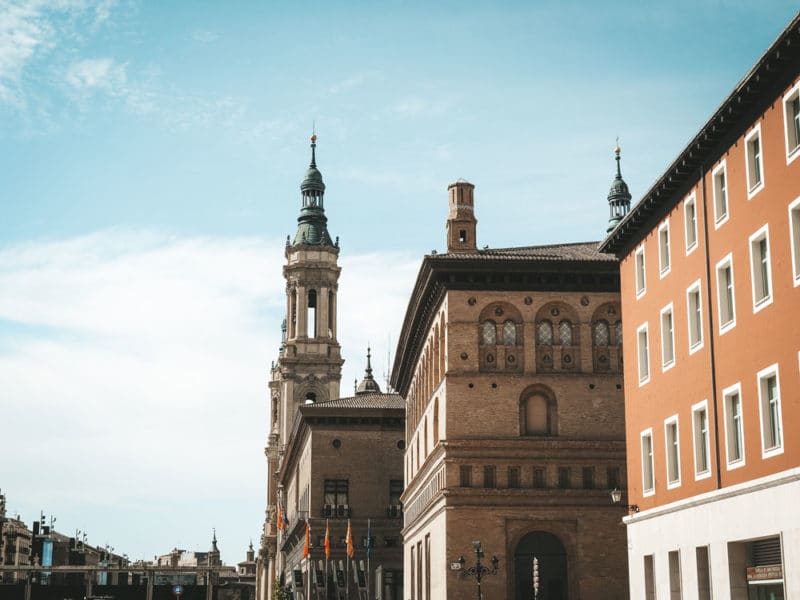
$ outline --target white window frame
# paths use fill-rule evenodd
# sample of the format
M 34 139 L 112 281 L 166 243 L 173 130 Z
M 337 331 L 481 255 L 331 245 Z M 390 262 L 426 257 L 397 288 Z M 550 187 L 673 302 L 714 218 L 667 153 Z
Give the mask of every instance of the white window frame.
M 649 352 L 650 344 L 648 323 L 646 322 L 638 327 L 636 339 L 637 343 L 637 371 L 640 387 L 648 383 L 650 379 L 651 373 L 649 357 Z M 642 357 L 643 355 L 641 346 L 642 340 L 642 333 L 644 333 L 645 344 L 644 355 L 644 359 L 647 372 L 645 376 L 642 376 Z
M 754 314 L 773 303 L 774 293 L 773 279 L 771 269 L 771 256 L 769 236 L 769 225 L 765 224 L 749 237 L 750 268 L 751 274 L 751 286 Z M 759 300 L 756 296 L 756 281 L 762 281 L 762 276 L 760 266 L 761 258 L 759 257 L 759 264 L 757 269 L 754 260 L 754 253 L 753 255 L 754 244 L 759 243 L 762 238 L 766 239 L 767 253 L 767 269 L 769 294 Z
M 636 297 L 638 299 L 645 295 L 646 291 L 646 264 L 645 245 L 641 244 L 635 251 L 634 256 L 634 278 Z M 641 262 L 641 278 L 640 275 L 640 260 Z
M 717 263 L 715 268 L 716 276 L 719 334 L 721 335 L 733 329 L 736 325 L 736 311 L 735 284 L 732 254 L 731 252 Z M 730 321 L 723 323 L 722 314 L 724 301 L 727 305 L 727 287 L 721 279 L 721 273 L 724 268 L 729 268 L 731 275 L 731 296 L 732 318 Z
M 761 123 L 759 123 L 751 129 L 749 133 L 745 136 L 744 143 L 746 170 L 746 183 L 748 194 L 748 201 L 752 198 L 765 187 L 764 153 L 763 136 L 761 136 Z M 754 137 L 758 137 L 759 143 L 759 153 L 758 160 L 760 177 L 760 181 L 754 185 L 751 182 L 751 167 L 750 146 L 751 142 Z
M 712 189 L 714 210 L 715 222 L 715 229 L 717 229 L 729 220 L 730 212 L 730 198 L 728 180 L 727 174 L 726 161 L 722 160 L 718 166 L 713 169 L 712 174 Z M 725 199 L 725 212 L 720 215 L 718 198 L 717 181 L 720 173 L 724 181 Z
M 789 214 L 788 217 L 790 236 L 790 243 L 792 259 L 792 265 L 793 283 L 795 287 L 800 286 L 800 197 L 799 197 L 789 204 L 788 209 Z
M 667 489 L 673 489 L 681 486 L 680 435 L 678 419 L 678 415 L 676 414 L 664 420 L 665 449 L 666 453 L 665 459 L 666 473 Z M 671 455 L 672 446 L 674 446 L 676 464 L 674 465 L 677 476 L 676 480 L 670 480 L 670 466 L 672 454 Z M 669 431 L 671 425 L 675 425 L 675 439 L 671 441 Z
M 675 338 L 674 334 L 675 326 L 673 303 L 670 303 L 662 308 L 660 312 L 661 353 L 662 361 L 662 373 L 667 371 L 675 366 Z M 670 344 L 671 343 L 672 356 L 670 360 L 667 360 L 666 354 L 665 341 L 664 318 L 667 313 L 671 318 Z
M 790 103 L 796 98 L 800 99 L 800 82 L 797 82 L 783 97 L 784 119 L 784 128 L 786 147 L 786 163 L 787 165 L 794 161 L 800 154 L 800 137 L 793 139 L 796 135 L 794 128 L 794 119 L 798 118 L 798 115 L 790 115 Z M 792 142 L 796 143 L 792 148 Z
M 760 426 L 762 446 L 762 458 L 766 459 L 784 453 L 784 432 L 782 420 L 781 387 L 780 389 L 779 366 L 775 363 L 757 373 L 757 384 Z M 774 376 L 776 381 L 776 389 L 777 397 L 776 401 L 777 407 L 778 428 L 780 437 L 780 443 L 772 447 L 766 448 L 766 442 L 765 429 L 767 424 L 765 420 L 769 416 L 766 404 L 770 401 L 766 396 L 766 390 L 764 384 L 768 378 Z
M 743 414 L 742 408 L 743 404 L 741 389 L 741 382 L 737 383 L 724 389 L 722 394 L 724 415 L 725 451 L 726 466 L 727 470 L 731 470 L 743 467 L 746 462 L 744 431 Z M 735 394 L 739 397 L 739 437 L 741 444 L 740 452 L 741 456 L 739 459 L 731 460 L 729 451 L 730 445 L 730 424 L 728 399 Z
M 704 344 L 704 332 L 703 303 L 701 282 L 698 278 L 694 283 L 689 286 L 686 291 L 687 320 L 688 332 L 689 354 L 693 354 L 703 348 Z M 694 314 L 691 304 L 691 295 L 697 293 L 697 313 L 699 311 L 698 340 L 692 345 L 692 326 Z
M 642 470 L 642 497 L 654 496 L 656 487 L 656 479 L 654 467 L 654 444 L 652 427 L 641 432 L 640 437 L 640 454 Z M 645 465 L 646 461 L 649 462 L 649 471 L 652 484 L 651 488 L 646 488 L 646 472 Z M 644 439 L 649 437 L 649 444 L 650 452 L 649 457 L 645 457 L 644 450 Z
M 710 422 L 707 399 L 692 405 L 693 452 L 695 480 L 697 481 L 711 477 L 711 471 Z M 701 432 L 698 428 L 698 414 L 701 410 L 705 413 L 706 421 L 705 446 L 706 468 L 703 470 L 699 470 L 698 459 L 700 449 L 699 445 L 702 441 L 701 436 Z
M 671 271 L 671 250 L 670 227 L 669 219 L 667 219 L 658 227 L 658 245 L 659 267 L 659 276 L 661 280 Z M 662 244 L 662 237 L 665 233 L 666 247 Z M 666 265 L 665 262 L 665 255 L 666 257 Z
M 692 192 L 684 201 L 684 228 L 686 247 L 686 256 L 690 254 L 698 247 L 699 241 L 698 213 L 697 211 L 696 192 Z M 692 225 L 694 232 L 694 241 L 690 244 L 689 239 L 690 224 L 688 208 L 689 206 L 693 206 L 694 217 L 694 221 Z

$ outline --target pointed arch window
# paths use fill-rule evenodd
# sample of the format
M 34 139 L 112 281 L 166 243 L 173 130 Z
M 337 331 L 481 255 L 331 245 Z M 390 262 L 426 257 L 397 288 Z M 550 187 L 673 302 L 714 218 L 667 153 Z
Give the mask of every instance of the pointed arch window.
M 502 333 L 503 331 L 503 344 L 506 346 L 513 346 L 517 345 L 517 337 L 516 324 L 511 320 L 506 320 L 503 324 Z
M 485 320 L 481 327 L 481 345 L 496 345 L 496 325 L 494 321 L 490 320 Z
M 609 334 L 610 334 L 608 322 L 600 320 L 594 324 L 593 338 L 595 346 L 608 346 L 610 341 Z
M 568 320 L 562 320 L 559 324 L 558 332 L 560 344 L 564 346 L 573 346 L 573 338 L 572 323 Z
M 545 320 L 538 323 L 537 328 L 537 343 L 540 345 L 549 346 L 553 344 L 553 328 L 552 324 L 549 320 Z

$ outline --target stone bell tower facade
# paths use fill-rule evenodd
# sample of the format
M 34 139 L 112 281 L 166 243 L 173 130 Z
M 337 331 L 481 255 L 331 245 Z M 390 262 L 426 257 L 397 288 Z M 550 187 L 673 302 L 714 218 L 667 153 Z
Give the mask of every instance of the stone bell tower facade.
M 316 135 L 311 137 L 311 161 L 301 185 L 302 202 L 295 238 L 287 237 L 283 272 L 286 283 L 286 317 L 278 360 L 272 364 L 269 386 L 271 403 L 271 428 L 265 453 L 267 457 L 267 509 L 261 548 L 258 559 L 257 600 L 271 599 L 274 578 L 282 569 L 277 544 L 277 515 L 281 492 L 275 475 L 280 469 L 286 444 L 299 406 L 338 398 L 343 361 L 337 337 L 337 298 L 340 269 L 338 265 L 338 238 L 334 243 L 328 231 L 324 207 L 325 185 L 316 164 Z

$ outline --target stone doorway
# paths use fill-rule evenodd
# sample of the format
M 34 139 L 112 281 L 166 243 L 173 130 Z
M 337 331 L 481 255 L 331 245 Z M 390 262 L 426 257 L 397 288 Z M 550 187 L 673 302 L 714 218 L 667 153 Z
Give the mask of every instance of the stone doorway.
M 568 596 L 567 581 L 567 560 L 566 551 L 562 543 L 555 535 L 541 531 L 535 531 L 527 534 L 520 540 L 515 553 L 515 576 L 514 587 L 516 600 L 567 600 Z M 538 562 L 539 583 L 538 594 L 534 597 L 533 580 L 533 569 L 534 557 Z

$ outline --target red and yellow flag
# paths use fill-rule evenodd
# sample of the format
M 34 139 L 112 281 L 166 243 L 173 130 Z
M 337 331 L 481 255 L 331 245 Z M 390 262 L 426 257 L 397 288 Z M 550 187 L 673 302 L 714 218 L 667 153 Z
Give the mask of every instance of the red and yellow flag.
M 306 521 L 305 541 L 303 549 L 303 558 L 308 558 L 310 550 L 310 522 Z
M 355 553 L 354 550 L 350 520 L 348 518 L 348 525 L 347 529 L 346 538 L 347 553 L 348 557 L 353 558 Z
M 326 518 L 326 529 L 324 543 L 325 557 L 327 561 L 330 557 L 330 537 L 329 526 L 329 522 Z
M 285 527 L 283 517 L 282 507 L 281 506 L 279 502 L 278 506 L 277 519 L 277 528 L 282 531 Z

